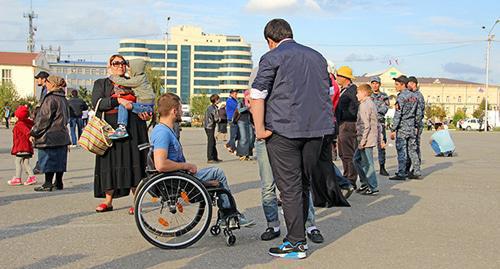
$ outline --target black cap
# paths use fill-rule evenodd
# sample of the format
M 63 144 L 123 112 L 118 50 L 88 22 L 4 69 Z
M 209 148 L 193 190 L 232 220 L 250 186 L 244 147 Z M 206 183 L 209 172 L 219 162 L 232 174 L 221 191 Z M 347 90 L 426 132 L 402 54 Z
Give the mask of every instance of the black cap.
M 43 71 L 39 72 L 35 77 L 36 79 L 41 78 L 45 78 L 45 79 L 49 77 L 49 74 L 47 72 Z
M 406 85 L 407 84 L 409 80 L 408 79 L 405 75 L 400 75 L 399 77 L 395 78 L 393 78 L 394 80 L 404 84 Z
M 408 78 L 408 82 L 415 82 L 413 83 L 418 84 L 418 81 L 416 77 L 412 76 L 411 76 L 409 77 Z
M 230 93 L 237 92 L 238 92 L 240 91 L 236 89 L 232 89 L 231 91 L 230 89 Z

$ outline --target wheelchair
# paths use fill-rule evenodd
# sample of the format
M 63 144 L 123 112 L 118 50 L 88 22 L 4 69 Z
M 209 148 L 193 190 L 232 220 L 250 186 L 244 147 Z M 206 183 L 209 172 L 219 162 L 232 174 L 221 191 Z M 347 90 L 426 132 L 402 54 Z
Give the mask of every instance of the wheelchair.
M 236 203 L 230 192 L 223 188 L 202 182 L 192 175 L 184 171 L 161 173 L 155 170 L 151 146 L 147 143 L 139 145 L 139 150 L 149 150 L 147 157 L 146 176 L 137 186 L 134 204 L 135 208 L 134 214 L 135 222 L 142 236 L 151 244 L 162 249 L 180 249 L 188 247 L 200 240 L 210 226 L 212 218 L 212 207 L 221 203 L 220 196 L 226 194 L 230 203 L 230 209 L 219 209 L 217 213 L 217 221 L 210 228 L 211 235 L 218 236 L 222 231 L 225 237 L 227 246 L 233 246 L 237 240 L 232 230 L 240 229 L 239 219 L 240 214 L 236 208 Z

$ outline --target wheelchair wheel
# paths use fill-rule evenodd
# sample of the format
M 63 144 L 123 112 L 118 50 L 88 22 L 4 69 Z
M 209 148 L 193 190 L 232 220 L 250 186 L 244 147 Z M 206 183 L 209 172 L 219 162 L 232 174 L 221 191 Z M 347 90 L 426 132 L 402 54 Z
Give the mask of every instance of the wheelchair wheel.
M 152 178 L 141 187 L 135 200 L 135 212 L 134 212 L 136 224 L 143 237 L 150 243 L 160 248 L 169 249 L 178 249 L 187 247 L 198 241 L 203 235 L 209 227 L 212 215 L 212 210 L 210 197 L 204 186 L 193 176 L 180 172 L 159 174 Z

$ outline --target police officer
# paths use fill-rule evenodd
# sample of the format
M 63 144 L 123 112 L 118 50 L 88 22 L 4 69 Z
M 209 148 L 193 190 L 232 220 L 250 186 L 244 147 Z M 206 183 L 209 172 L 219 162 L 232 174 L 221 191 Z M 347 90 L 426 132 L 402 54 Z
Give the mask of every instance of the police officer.
M 387 142 L 385 116 L 389 108 L 389 98 L 387 94 L 380 91 L 381 81 L 380 77 L 376 76 L 371 78 L 370 82 L 373 92 L 371 97 L 377 108 L 377 117 L 378 121 L 379 137 L 381 136 L 383 140 L 384 144 L 388 143 Z M 378 139 L 378 145 L 377 143 L 378 153 L 378 157 L 380 168 L 380 175 L 385 176 L 389 176 L 389 175 L 385 168 L 385 162 L 386 158 L 385 145 L 382 147 L 380 139 Z
M 424 127 L 423 119 L 425 112 L 425 102 L 424 97 L 419 89 L 418 84 L 418 80 L 413 76 L 408 77 L 408 89 L 413 92 L 416 96 L 418 101 L 418 107 L 416 113 L 416 118 L 417 130 L 418 130 L 416 139 L 417 147 L 417 152 L 420 163 L 422 162 L 421 155 L 421 137 Z M 410 171 L 411 162 L 407 160 L 407 171 Z M 413 171 L 410 172 L 413 174 Z
M 402 75 L 394 79 L 395 81 L 395 88 L 399 93 L 396 100 L 396 109 L 392 127 L 391 138 L 392 140 L 396 139 L 396 147 L 398 158 L 398 171 L 395 176 L 388 178 L 391 180 L 405 180 L 408 176 L 406 169 L 406 164 L 408 157 L 411 161 L 414 171 L 410 178 L 418 178 L 420 175 L 420 162 L 417 154 L 416 153 L 416 138 L 417 132 L 416 113 L 418 106 L 418 101 L 415 94 L 407 89 L 408 78 Z

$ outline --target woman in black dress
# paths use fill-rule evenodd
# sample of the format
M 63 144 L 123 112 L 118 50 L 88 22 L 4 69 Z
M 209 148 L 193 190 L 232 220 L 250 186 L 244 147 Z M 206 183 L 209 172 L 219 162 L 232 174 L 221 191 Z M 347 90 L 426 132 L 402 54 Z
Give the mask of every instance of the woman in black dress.
M 113 141 L 113 144 L 103 156 L 96 156 L 95 174 L 94 181 L 94 196 L 97 198 L 105 198 L 104 202 L 99 205 L 96 209 L 97 212 L 104 212 L 113 210 L 112 199 L 130 195 L 130 191 L 135 192 L 135 188 L 144 176 L 145 178 L 146 152 L 139 152 L 138 145 L 148 142 L 147 126 L 145 120 L 150 120 L 150 115 L 144 114 L 138 115 L 129 111 L 129 122 L 127 128 L 129 137 L 119 140 Z M 112 96 L 117 88 L 109 78 L 105 78 L 95 81 L 92 94 L 92 103 L 96 112 L 95 116 L 100 117 L 104 112 L 104 118 L 113 128 L 117 128 L 117 107 L 119 104 L 119 100 Z M 110 72 L 115 75 L 124 76 L 127 67 L 127 63 L 121 55 L 114 55 L 109 58 L 108 67 Z M 128 214 L 133 214 L 135 208 L 131 207 Z M 100 99 L 99 107 L 96 106 Z

